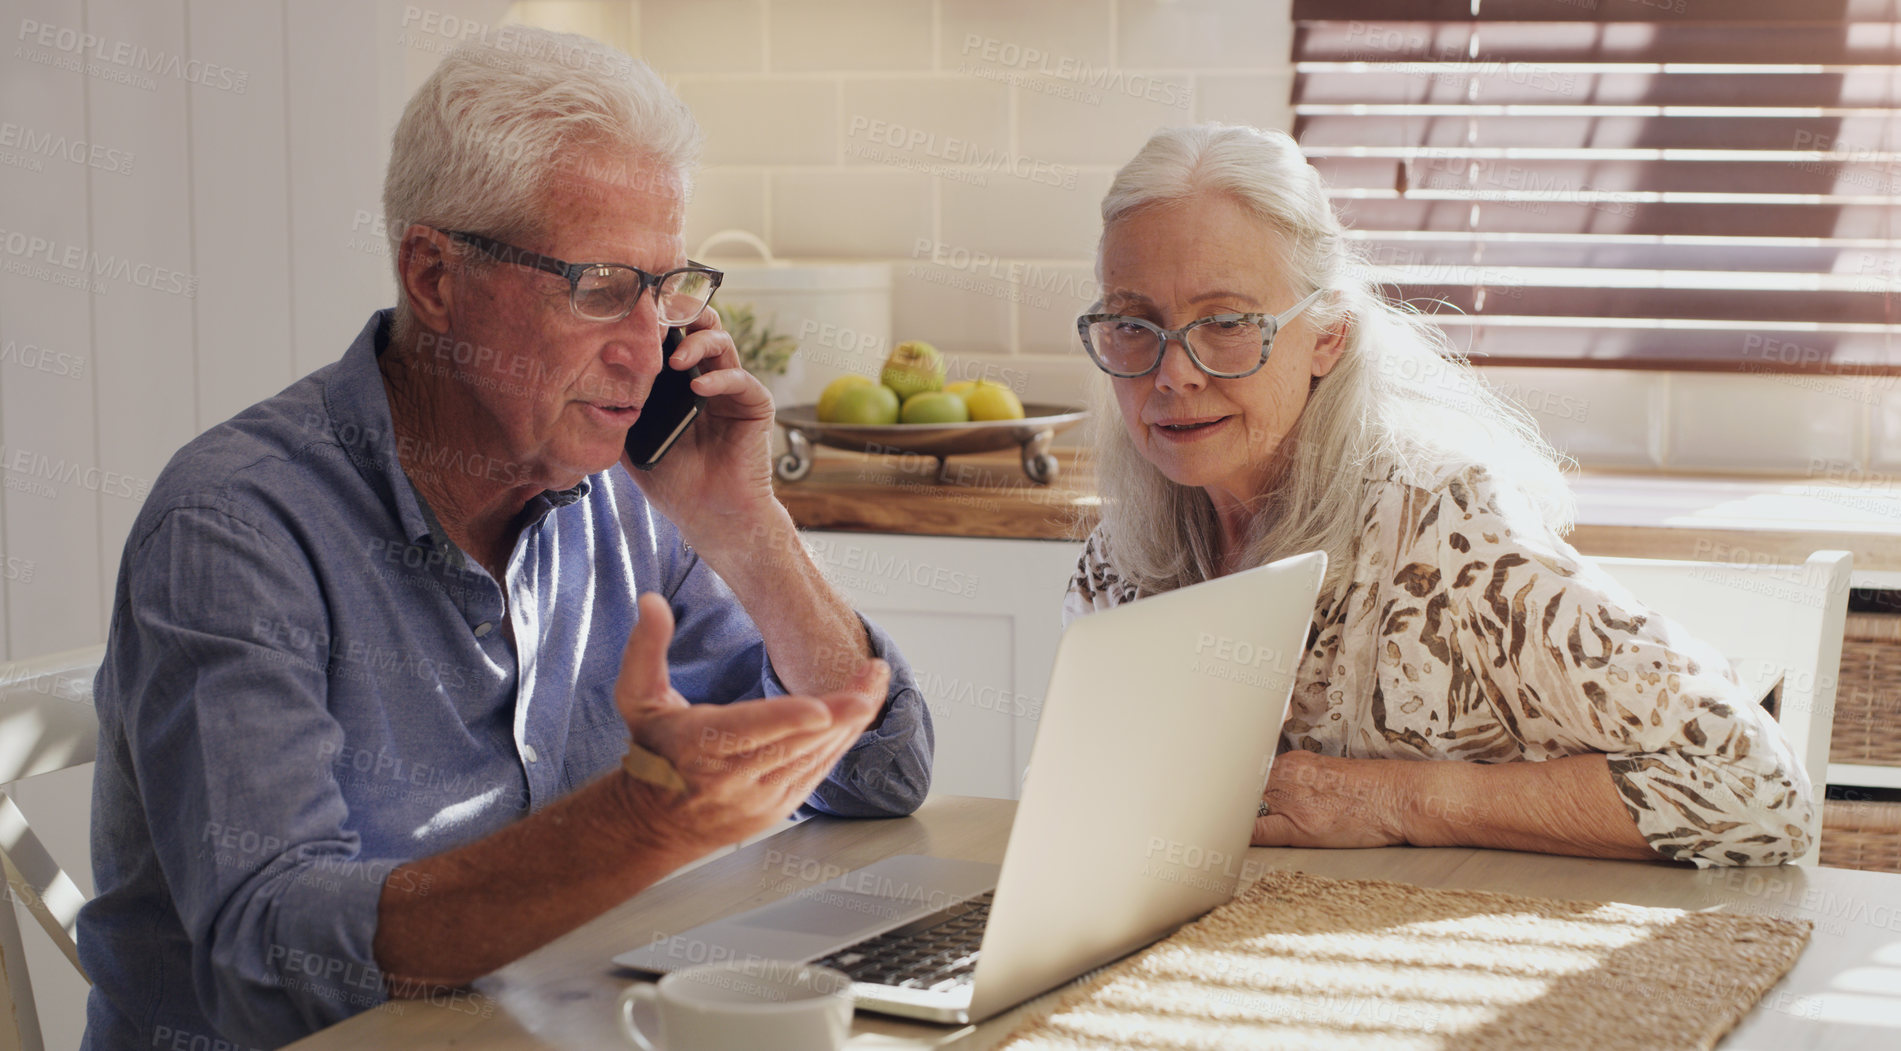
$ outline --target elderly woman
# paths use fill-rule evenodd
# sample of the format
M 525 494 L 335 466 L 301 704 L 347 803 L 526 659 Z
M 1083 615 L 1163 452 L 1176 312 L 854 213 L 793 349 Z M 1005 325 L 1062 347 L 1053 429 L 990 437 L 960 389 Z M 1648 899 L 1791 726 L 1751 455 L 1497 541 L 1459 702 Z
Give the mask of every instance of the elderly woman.
M 1555 453 L 1464 364 L 1443 358 L 1435 330 L 1381 299 L 1293 140 L 1281 133 L 1210 125 L 1162 130 L 1120 171 L 1103 202 L 1098 268 L 1103 301 L 1078 323 L 1091 358 L 1111 378 L 1097 448 L 1104 517 L 1086 545 L 1065 601 L 1065 619 L 1317 548 L 1331 557 L 1253 842 L 1300 846 L 1467 845 L 1614 858 L 1670 858 L 1711 866 L 1786 862 L 1808 850 L 1815 824 L 1809 781 L 1767 714 L 1740 689 L 1721 657 L 1639 603 L 1562 540 L 1571 506 Z

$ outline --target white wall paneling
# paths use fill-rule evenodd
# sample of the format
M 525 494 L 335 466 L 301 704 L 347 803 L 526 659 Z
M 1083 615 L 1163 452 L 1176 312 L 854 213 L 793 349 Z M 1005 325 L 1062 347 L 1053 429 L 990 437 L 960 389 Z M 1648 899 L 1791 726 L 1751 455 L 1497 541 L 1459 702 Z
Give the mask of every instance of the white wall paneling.
M 85 27 L 111 55 L 122 45 L 135 49 L 130 63 L 106 63 L 88 54 L 86 62 L 126 71 L 134 83 L 89 77 L 87 136 L 89 141 L 121 144 L 139 157 L 132 178 L 89 168 L 92 247 L 96 262 L 112 269 L 93 278 L 93 349 L 97 362 L 94 414 L 100 467 L 136 480 L 131 488 L 107 485 L 101 474 L 99 527 L 106 546 L 116 554 L 140 508 L 139 482 L 148 486 L 173 453 L 197 432 L 194 300 L 197 296 L 192 231 L 189 94 L 208 90 L 183 78 L 184 68 L 162 64 L 145 73 L 137 49 L 169 56 L 186 55 L 184 0 L 148 0 L 142 3 L 87 3 Z M 101 573 L 100 608 L 110 610 L 112 576 Z
M 186 13 L 191 53 L 244 72 L 244 90 L 197 91 L 192 97 L 190 129 L 192 245 L 198 279 L 196 349 L 197 430 L 216 424 L 294 380 L 291 317 L 291 239 L 287 216 L 290 194 L 284 59 L 285 10 L 278 4 L 235 5 L 221 0 L 190 0 Z
M 98 641 L 102 623 L 100 597 L 102 566 L 99 501 L 95 492 L 62 482 L 74 465 L 81 471 L 101 465 L 94 407 L 99 382 L 92 295 L 75 284 L 91 272 L 84 254 L 93 248 L 88 169 L 57 144 L 90 141 L 87 117 L 89 95 L 100 88 L 82 75 L 50 64 L 70 57 L 53 46 L 41 46 L 36 39 L 15 42 L 21 53 L 0 65 L 0 137 L 14 145 L 0 148 L 0 228 L 5 230 L 0 281 L 0 487 L 0 551 L 4 551 L 5 630 L 0 649 L 11 654 L 47 652 Z M 80 0 L 22 0 L 8 24 L 15 33 L 40 25 L 77 31 L 85 25 Z M 112 142 L 109 149 L 130 149 L 130 143 Z
M 199 432 L 339 356 L 370 310 L 389 302 L 392 287 L 379 234 L 353 228 L 359 210 L 375 216 L 394 115 L 441 52 L 399 42 L 399 22 L 414 5 L 377 0 L 7 0 L 1 21 L 11 42 L 0 56 L 0 557 L 0 659 L 52 652 L 103 640 L 121 550 L 149 485 L 177 449 Z M 53 853 L 87 890 L 88 769 L 22 782 L 14 793 Z M 85 986 L 44 939 L 28 937 L 26 952 L 49 1048 L 79 1045 Z M 506 10 L 501 0 L 449 0 L 428 10 L 494 19 Z
M 391 20 L 378 12 L 400 11 L 401 5 L 364 0 L 330 0 L 324 3 L 289 2 L 286 12 L 287 49 L 285 75 L 288 97 L 291 308 L 295 374 L 300 376 L 336 359 L 373 309 L 389 304 L 394 292 L 385 250 L 374 245 L 380 228 L 362 223 L 364 215 L 381 219 L 381 186 L 393 124 L 379 124 L 380 57 L 402 53 Z M 431 10 L 453 5 L 425 4 Z
M 117 541 L 102 545 L 100 495 L 83 485 L 85 470 L 103 466 L 94 415 L 99 358 L 94 345 L 94 295 L 73 284 L 91 273 L 90 259 L 76 255 L 101 248 L 92 236 L 88 148 L 69 145 L 96 141 L 87 119 L 90 97 L 112 86 L 51 64 L 71 57 L 54 46 L 19 38 L 0 58 L 0 228 L 0 444 L 0 590 L 0 652 L 40 654 L 99 640 L 102 627 L 102 581 L 116 560 Z M 47 1047 L 77 1047 L 83 1023 L 84 984 L 26 913 L 8 898 L 6 907 L 15 909 Z M 55 858 L 69 869 L 86 869 L 87 790 L 69 791 L 80 769 L 22 784 L 13 793 Z M 8 5 L 7 36 L 17 37 L 35 24 L 79 32 L 88 24 L 80 0 L 23 0 Z M 97 144 L 119 154 L 100 157 L 117 169 L 102 176 L 128 182 L 137 178 L 139 157 L 125 157 L 131 142 L 106 140 Z M 50 799 L 39 783 L 64 779 Z M 69 466 L 77 468 L 79 484 L 68 484 Z
M 0 64 L 0 414 L 0 658 L 48 652 L 102 640 L 120 552 L 147 489 L 169 458 L 192 436 L 339 356 L 371 311 L 391 302 L 393 287 L 381 224 L 380 194 L 390 135 L 408 95 L 468 27 L 498 26 L 510 13 L 507 0 L 269 0 L 9 0 L 5 24 L 15 43 Z M 624 36 L 634 13 L 625 2 L 590 4 Z

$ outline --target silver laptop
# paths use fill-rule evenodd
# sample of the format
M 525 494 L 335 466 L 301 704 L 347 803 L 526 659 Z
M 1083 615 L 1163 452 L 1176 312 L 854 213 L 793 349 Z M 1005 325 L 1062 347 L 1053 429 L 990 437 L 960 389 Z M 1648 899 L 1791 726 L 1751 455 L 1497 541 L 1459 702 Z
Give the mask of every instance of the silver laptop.
M 1306 639 L 1327 559 L 1317 551 L 1094 614 L 1072 623 L 1060 641 L 1023 791 L 1002 865 L 902 854 L 796 892 L 785 899 L 672 935 L 613 958 L 621 967 L 656 974 L 712 960 L 750 957 L 824 963 L 851 974 L 860 1008 L 937 1022 L 980 1021 L 1158 939 L 1233 896 Z

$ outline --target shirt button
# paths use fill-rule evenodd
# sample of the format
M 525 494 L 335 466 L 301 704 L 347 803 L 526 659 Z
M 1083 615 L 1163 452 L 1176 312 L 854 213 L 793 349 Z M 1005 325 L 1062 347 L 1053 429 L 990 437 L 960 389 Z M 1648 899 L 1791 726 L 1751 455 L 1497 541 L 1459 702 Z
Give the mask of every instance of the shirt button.
M 530 744 L 523 745 L 523 755 L 526 761 L 531 764 L 538 762 L 538 751 Z
M 474 628 L 474 635 L 479 638 L 483 637 L 491 631 L 494 626 L 492 622 L 485 621 Z

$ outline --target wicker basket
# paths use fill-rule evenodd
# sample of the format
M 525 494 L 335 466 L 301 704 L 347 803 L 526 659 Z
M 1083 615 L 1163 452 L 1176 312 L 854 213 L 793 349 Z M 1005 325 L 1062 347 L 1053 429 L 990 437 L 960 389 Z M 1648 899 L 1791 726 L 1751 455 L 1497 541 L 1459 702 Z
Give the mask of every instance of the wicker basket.
M 1830 745 L 1830 762 L 1901 767 L 1901 613 L 1850 613 L 1847 618 Z M 1828 800 L 1825 805 L 1820 860 L 1824 865 L 1901 873 L 1901 802 L 1862 800 Z
M 1825 866 L 1901 873 L 1901 803 L 1894 802 L 1829 800 L 1824 803 L 1824 824 L 1819 861 Z
M 1850 613 L 1847 618 L 1829 754 L 1832 762 L 1901 766 L 1901 614 L 1873 613 Z

